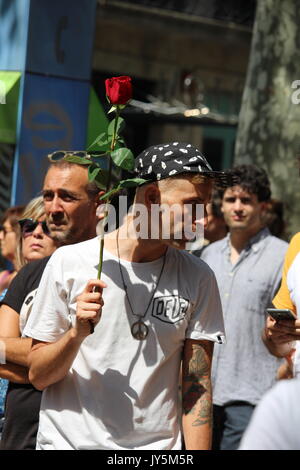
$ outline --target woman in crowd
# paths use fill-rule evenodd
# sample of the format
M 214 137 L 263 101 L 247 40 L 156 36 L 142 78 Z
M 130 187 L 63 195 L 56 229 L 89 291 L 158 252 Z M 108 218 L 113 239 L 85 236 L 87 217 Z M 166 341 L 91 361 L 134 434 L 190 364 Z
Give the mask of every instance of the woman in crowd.
M 44 203 L 42 197 L 38 197 L 31 200 L 26 207 L 19 222 L 20 229 L 16 249 L 16 266 L 18 271 L 27 263 L 34 260 L 41 259 L 52 254 L 55 250 L 57 246 L 55 241 L 50 237 L 48 228 L 46 222 L 46 218 L 44 210 Z
M 0 273 L 0 301 L 4 296 L 6 291 L 11 281 L 17 272 L 15 264 L 16 245 L 19 232 L 19 227 L 18 222 L 24 210 L 24 206 L 15 206 L 7 209 L 4 213 L 1 220 L 0 229 L 0 242 L 1 254 L 5 259 L 9 261 L 13 268 L 5 270 Z
M 13 262 L 15 267 L 14 275 L 27 263 L 34 260 L 41 259 L 52 254 L 55 250 L 57 246 L 53 239 L 49 236 L 49 232 L 45 220 L 43 197 L 37 197 L 29 202 L 24 211 L 14 212 L 16 218 L 14 219 L 3 216 L 3 226 L 7 234 L 5 237 L 6 238 L 14 226 L 13 220 L 21 228 L 16 231 L 14 238 L 14 245 L 12 240 L 3 243 L 3 234 L 1 238 L 1 247 L 4 246 L 4 250 L 3 255 Z M 5 398 L 8 380 L 0 379 L 0 419 L 3 415 Z M 20 315 L 20 324 L 21 330 L 26 320 L 25 315 Z M 12 255 L 12 246 L 14 246 L 14 252 Z M 10 212 L 9 208 L 5 214 Z M 0 433 L 1 431 L 1 423 L 0 425 Z

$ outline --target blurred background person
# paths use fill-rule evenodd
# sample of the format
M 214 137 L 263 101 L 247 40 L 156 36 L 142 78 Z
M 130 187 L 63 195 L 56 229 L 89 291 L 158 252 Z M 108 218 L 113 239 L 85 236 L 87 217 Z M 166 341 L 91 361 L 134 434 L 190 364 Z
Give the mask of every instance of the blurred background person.
M 4 213 L 1 219 L 0 226 L 0 241 L 1 255 L 12 265 L 11 269 L 6 269 L 0 273 L 0 301 L 4 296 L 6 291 L 11 281 L 17 272 L 15 265 L 15 260 L 17 239 L 19 232 L 19 227 L 18 222 L 24 210 L 24 206 L 15 206 L 7 209 Z
M 207 225 L 205 229 L 205 239 L 210 243 L 217 241 L 223 238 L 227 235 L 228 230 L 221 207 L 222 207 L 222 197 L 218 191 L 213 191 L 211 202 L 206 206 L 207 212 Z
M 4 252 L 8 259 L 14 263 L 15 268 L 14 275 L 27 263 L 34 260 L 43 258 L 52 254 L 57 247 L 57 243 L 49 236 L 49 232 L 45 221 L 45 217 L 43 197 L 37 197 L 30 201 L 23 212 L 23 207 L 19 206 L 18 210 L 15 208 L 8 209 L 5 214 L 13 212 L 13 216 L 9 217 L 4 217 L 3 221 L 5 229 L 9 230 L 10 226 L 15 228 L 13 239 L 3 244 L 5 249 Z M 8 384 L 7 380 L 0 378 L 0 417 L 1 421 L 0 428 L 0 434 L 3 426 L 3 421 L 5 398 Z M 29 310 L 20 313 L 20 326 L 25 324 Z M 0 377 L 1 375 L 1 364 L 0 366 Z M 14 254 L 11 253 L 14 247 Z M 18 291 L 15 295 L 18 296 Z
M 272 235 L 282 239 L 286 238 L 285 230 L 286 228 L 286 223 L 284 219 L 284 204 L 282 201 L 275 199 L 271 199 L 267 203 L 263 214 L 262 215 L 265 224 L 269 229 Z
M 209 244 L 217 241 L 223 238 L 227 235 L 228 229 L 221 209 L 222 203 L 222 198 L 218 190 L 213 190 L 211 201 L 206 205 L 207 219 L 207 224 L 204 230 L 204 239 L 202 248 L 192 251 L 193 254 L 199 257 L 203 251 Z
M 265 322 L 266 308 L 271 306 L 272 300 L 280 285 L 282 269 L 287 243 L 271 234 L 264 217 L 267 204 L 270 200 L 271 192 L 270 182 L 267 173 L 261 168 L 251 165 L 239 165 L 227 171 L 238 183 L 223 190 L 222 209 L 229 231 L 225 238 L 209 245 L 203 252 L 201 258 L 209 265 L 216 275 L 222 303 L 226 335 L 226 343 L 220 347 L 216 344 L 214 350 L 212 373 L 214 411 L 213 450 L 233 450 L 238 448 L 239 442 L 256 406 L 265 392 L 275 383 L 277 371 L 281 361 L 269 354 L 261 339 L 261 331 Z

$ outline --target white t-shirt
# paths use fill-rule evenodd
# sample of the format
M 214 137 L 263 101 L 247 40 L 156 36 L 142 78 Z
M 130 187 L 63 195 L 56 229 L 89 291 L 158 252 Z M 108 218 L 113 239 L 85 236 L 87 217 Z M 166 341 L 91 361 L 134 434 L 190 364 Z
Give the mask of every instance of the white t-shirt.
M 23 333 L 26 323 L 30 315 L 33 305 L 36 294 L 38 289 L 34 289 L 34 290 L 28 293 L 22 305 L 19 316 L 19 321 L 20 331 L 22 335 L 23 338 Z
M 63 380 L 48 387 L 43 393 L 37 448 L 42 449 L 181 449 L 181 438 L 178 411 L 178 379 L 182 350 L 185 338 L 223 342 L 224 326 L 218 289 L 213 272 L 205 263 L 192 255 L 172 248 L 168 248 L 164 270 L 153 299 L 143 319 L 150 331 L 145 341 L 135 340 L 131 334 L 131 326 L 138 318 L 133 316 L 125 296 L 117 258 L 105 250 L 101 277 L 108 287 L 103 292 L 104 305 L 101 319 L 94 332 L 84 340 L 69 372 Z M 52 256 L 45 269 L 30 317 L 24 331 L 25 335 L 42 341 L 51 342 L 58 340 L 75 322 L 77 296 L 81 294 L 88 280 L 96 278 L 99 253 L 99 240 L 96 238 L 85 242 L 60 248 Z M 137 263 L 121 260 L 125 284 L 129 286 L 128 293 L 134 312 L 144 315 L 162 266 L 163 258 L 151 262 Z
M 300 410 L 299 406 L 300 386 L 300 379 L 294 379 L 292 380 L 284 380 L 277 383 L 271 390 L 266 393 L 253 413 L 250 423 L 242 439 L 239 450 L 300 450 Z

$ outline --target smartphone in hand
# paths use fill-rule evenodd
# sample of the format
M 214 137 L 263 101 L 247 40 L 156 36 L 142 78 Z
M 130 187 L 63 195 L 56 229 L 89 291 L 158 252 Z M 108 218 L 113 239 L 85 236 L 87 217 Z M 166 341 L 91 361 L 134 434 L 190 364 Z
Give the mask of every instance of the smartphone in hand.
M 273 319 L 277 321 L 284 320 L 296 320 L 296 317 L 294 313 L 289 309 L 281 309 L 269 308 L 265 310 Z

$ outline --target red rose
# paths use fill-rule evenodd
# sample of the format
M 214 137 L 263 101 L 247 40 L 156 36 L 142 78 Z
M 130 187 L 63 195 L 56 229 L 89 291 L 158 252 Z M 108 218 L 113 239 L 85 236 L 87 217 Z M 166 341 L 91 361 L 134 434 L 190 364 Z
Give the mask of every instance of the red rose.
M 118 77 L 114 77 L 105 80 L 106 94 L 111 104 L 116 105 L 123 105 L 127 103 L 132 97 L 132 89 L 131 78 L 127 76 L 122 76 Z

